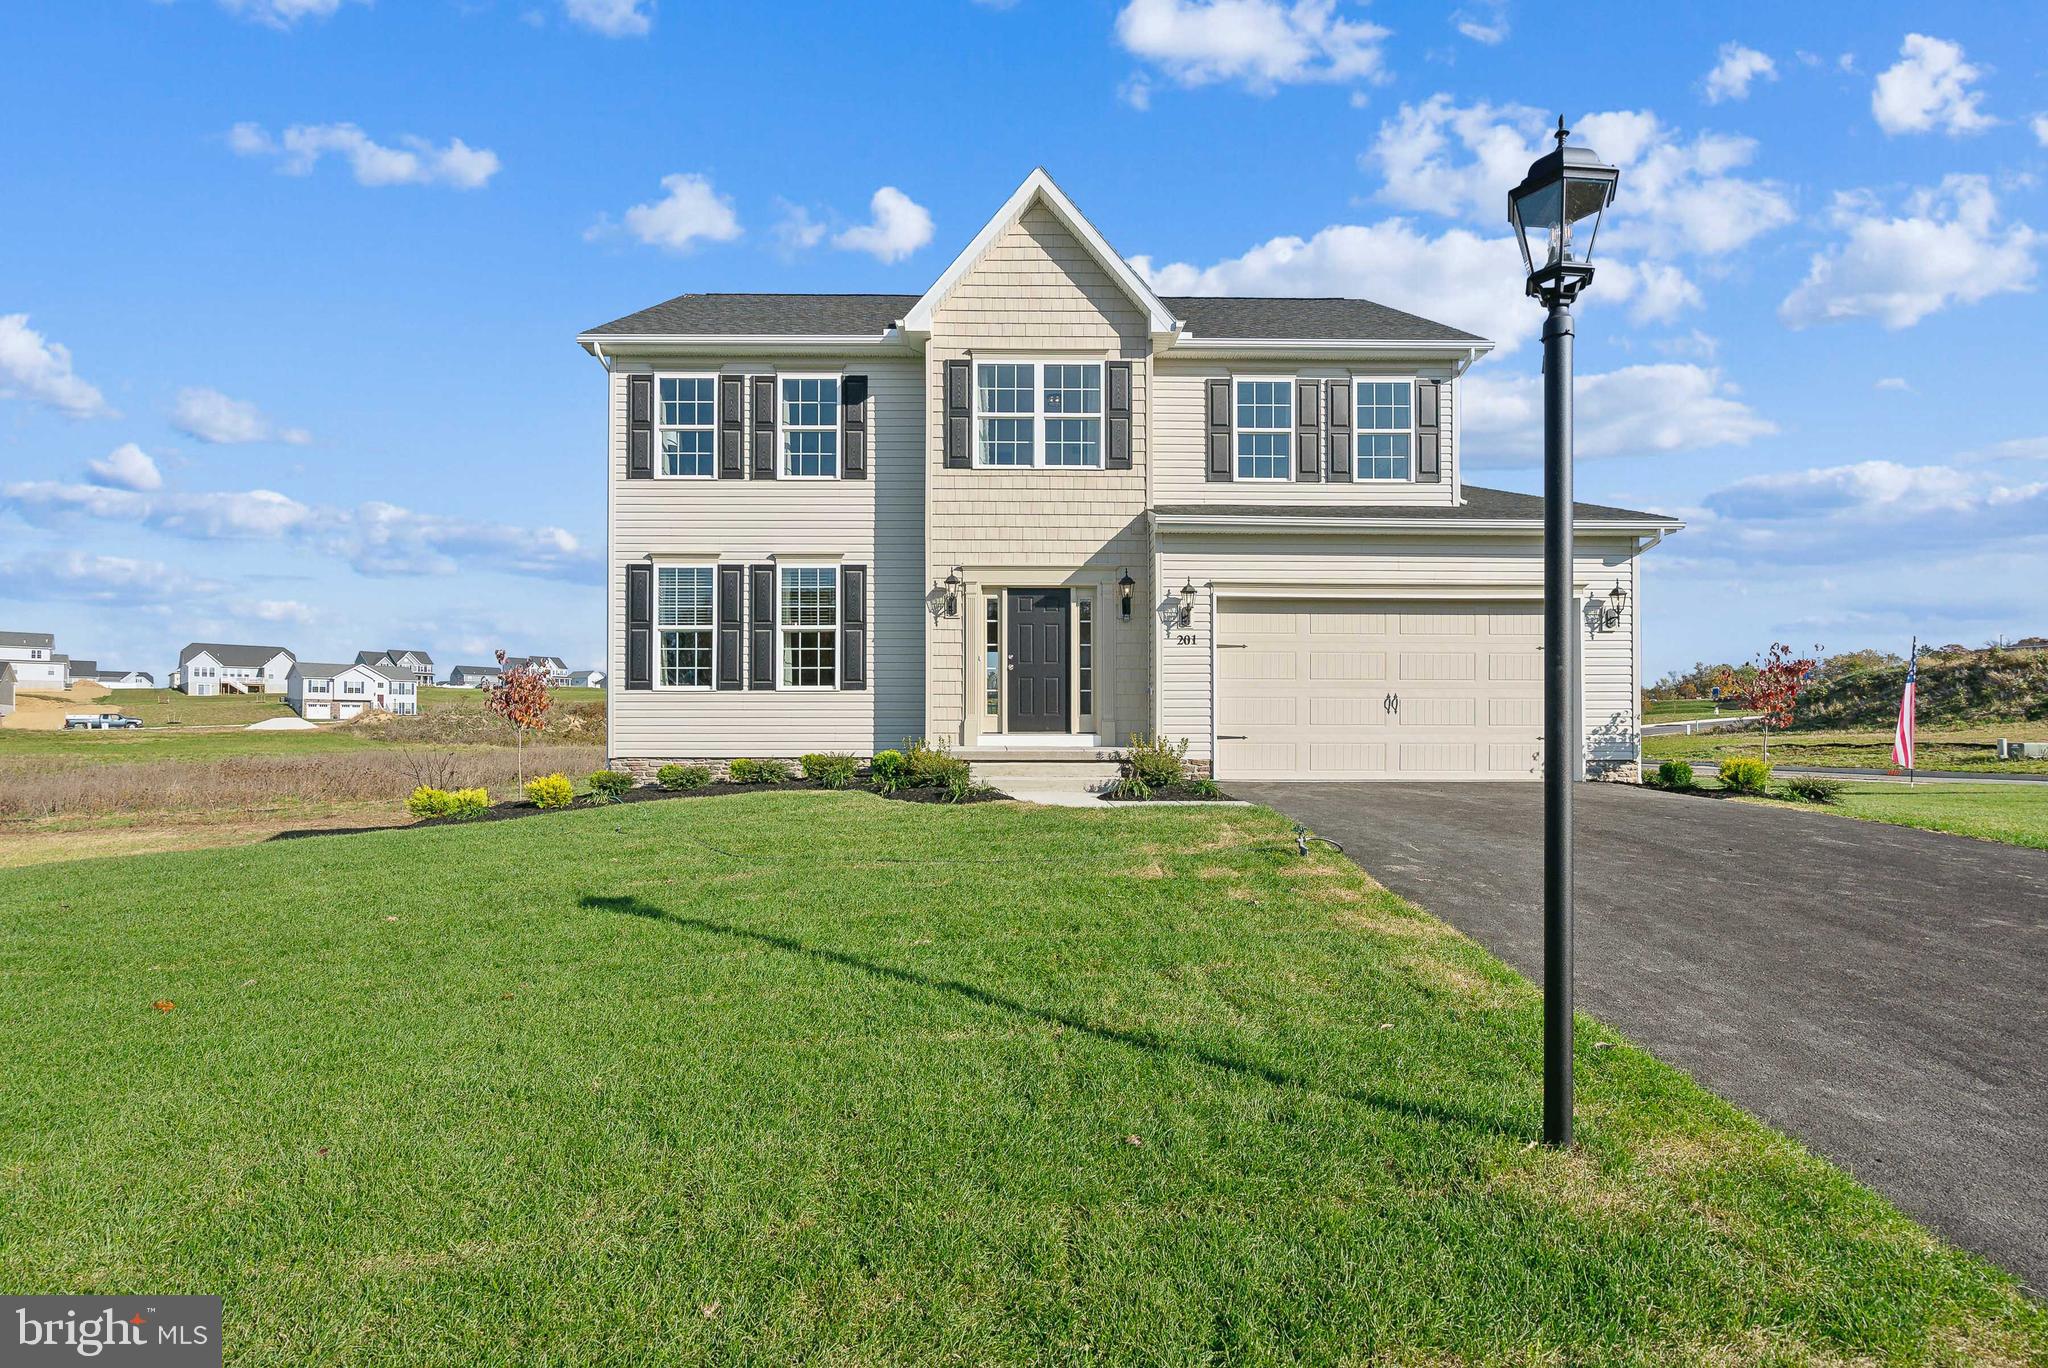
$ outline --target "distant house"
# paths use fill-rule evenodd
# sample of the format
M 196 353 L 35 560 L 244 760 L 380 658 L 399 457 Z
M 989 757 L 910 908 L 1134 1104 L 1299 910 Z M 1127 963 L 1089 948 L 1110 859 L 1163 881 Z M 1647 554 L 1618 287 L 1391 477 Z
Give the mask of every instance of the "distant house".
M 54 634 L 44 633 L 0 631 L 0 660 L 12 664 L 15 683 L 23 690 L 64 690 L 68 684 L 66 657 L 54 651 Z
M 285 692 L 295 656 L 288 650 L 280 646 L 212 643 L 190 643 L 180 652 L 178 668 L 171 675 L 170 687 L 192 696 Z
M 355 663 L 372 666 L 389 666 L 405 670 L 420 684 L 432 684 L 434 675 L 434 664 L 430 655 L 422 649 L 390 649 L 381 651 L 363 651 L 356 654 Z
M 601 688 L 605 683 L 606 675 L 603 670 L 583 670 L 570 673 L 568 682 L 571 687 Z
M 11 661 L 0 660 L 0 717 L 4 717 L 15 710 L 15 676 L 14 667 Z
M 502 671 L 498 666 L 462 665 L 451 670 L 448 681 L 450 686 L 484 688 L 502 678 Z
M 152 674 L 143 671 L 102 669 L 95 672 L 94 677 L 99 683 L 110 689 L 151 689 L 156 688 Z
M 405 716 L 417 713 L 418 680 L 409 669 L 360 663 L 294 662 L 287 676 L 286 703 L 307 720 L 347 720 L 372 709 Z
M 95 680 L 99 672 L 97 660 L 72 658 L 67 661 L 67 684 L 72 684 Z
M 564 659 L 554 656 L 528 656 L 524 657 L 507 657 L 503 668 L 507 671 L 522 669 L 538 669 L 551 687 L 559 687 L 569 683 L 570 671 Z

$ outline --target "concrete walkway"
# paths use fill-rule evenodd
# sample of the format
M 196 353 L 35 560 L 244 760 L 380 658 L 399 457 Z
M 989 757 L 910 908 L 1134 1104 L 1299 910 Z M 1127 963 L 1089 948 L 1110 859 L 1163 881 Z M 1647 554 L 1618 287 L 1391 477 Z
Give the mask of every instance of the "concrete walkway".
M 1576 790 L 1578 1003 L 1708 1087 L 1829 1156 L 1952 1240 L 2004 1264 L 2040 1294 L 2048 1288 L 2048 852 L 1838 817 L 1592 783 Z M 1541 982 L 1541 785 L 1229 785 L 1232 793 L 1266 803 L 1336 840 L 1375 878 L 1465 931 Z

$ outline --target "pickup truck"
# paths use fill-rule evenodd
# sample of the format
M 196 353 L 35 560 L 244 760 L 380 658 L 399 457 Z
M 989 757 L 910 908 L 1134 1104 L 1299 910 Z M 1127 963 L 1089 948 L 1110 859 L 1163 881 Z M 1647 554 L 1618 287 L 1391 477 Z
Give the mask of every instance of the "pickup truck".
M 64 723 L 65 729 L 139 729 L 144 725 L 140 719 L 127 716 L 117 712 L 102 712 L 104 713 L 66 715 Z

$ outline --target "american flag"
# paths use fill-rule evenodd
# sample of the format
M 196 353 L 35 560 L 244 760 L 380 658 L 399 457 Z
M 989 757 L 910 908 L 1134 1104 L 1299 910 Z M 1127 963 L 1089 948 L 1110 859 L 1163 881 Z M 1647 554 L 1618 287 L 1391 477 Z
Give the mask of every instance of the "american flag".
M 1895 730 L 1892 758 L 1894 766 L 1911 772 L 1914 766 L 1916 693 L 1917 675 L 1917 641 L 1915 641 L 1906 678 Z

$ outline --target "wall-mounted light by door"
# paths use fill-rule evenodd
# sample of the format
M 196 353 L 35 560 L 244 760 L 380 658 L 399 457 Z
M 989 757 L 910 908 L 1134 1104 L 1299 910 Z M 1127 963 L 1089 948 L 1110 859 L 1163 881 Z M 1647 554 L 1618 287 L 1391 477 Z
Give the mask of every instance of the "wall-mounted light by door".
M 1197 590 L 1189 578 L 1179 592 L 1178 625 L 1184 627 L 1190 625 L 1193 615 Z
M 1612 631 L 1618 627 L 1627 599 L 1627 592 L 1618 580 L 1608 595 L 1602 608 L 1599 623 L 1601 630 Z
M 1135 582 L 1126 568 L 1122 572 L 1118 581 L 1120 617 L 1127 621 L 1132 617 Z
M 942 583 L 935 581 L 927 596 L 927 603 L 935 618 L 955 618 L 959 616 L 961 592 L 964 587 L 963 567 L 956 565 Z

